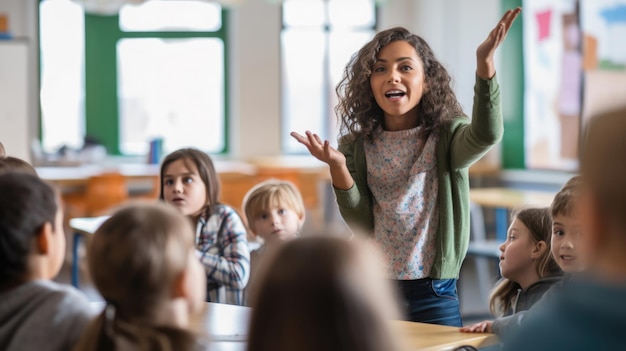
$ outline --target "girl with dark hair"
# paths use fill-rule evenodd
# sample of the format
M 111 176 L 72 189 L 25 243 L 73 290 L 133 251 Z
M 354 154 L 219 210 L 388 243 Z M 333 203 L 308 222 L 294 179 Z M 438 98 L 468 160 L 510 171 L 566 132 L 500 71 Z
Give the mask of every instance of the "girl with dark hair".
M 174 206 L 191 219 L 195 229 L 194 243 L 197 255 L 205 268 L 207 281 L 207 301 L 212 302 L 243 305 L 243 292 L 249 278 L 250 260 L 246 228 L 237 212 L 229 206 L 218 203 L 220 187 L 218 176 L 211 158 L 204 152 L 191 148 L 184 148 L 169 154 L 162 163 L 160 174 L 160 199 Z

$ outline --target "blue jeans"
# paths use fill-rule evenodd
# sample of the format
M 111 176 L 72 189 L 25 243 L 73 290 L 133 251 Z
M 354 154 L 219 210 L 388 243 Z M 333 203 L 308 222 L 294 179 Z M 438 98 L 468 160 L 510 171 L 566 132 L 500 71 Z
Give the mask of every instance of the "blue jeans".
M 454 279 L 435 280 L 437 279 L 424 278 L 415 280 L 395 280 L 402 300 L 400 306 L 404 308 L 405 317 L 410 321 L 462 327 L 462 323 L 456 285 L 458 280 Z

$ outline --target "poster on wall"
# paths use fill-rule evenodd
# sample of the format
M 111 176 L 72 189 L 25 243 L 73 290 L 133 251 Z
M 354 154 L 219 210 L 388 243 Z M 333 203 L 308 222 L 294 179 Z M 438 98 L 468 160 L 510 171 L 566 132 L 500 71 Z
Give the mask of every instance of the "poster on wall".
M 584 84 L 582 120 L 582 125 L 585 126 L 591 116 L 626 104 L 626 0 L 580 0 L 581 18 L 581 27 L 583 35 L 583 52 Z
M 578 168 L 578 151 L 582 101 L 582 37 L 578 12 L 578 0 L 524 0 L 523 5 L 524 35 L 524 82 L 525 86 L 524 99 L 524 125 L 526 165 L 527 169 L 547 169 L 573 171 Z

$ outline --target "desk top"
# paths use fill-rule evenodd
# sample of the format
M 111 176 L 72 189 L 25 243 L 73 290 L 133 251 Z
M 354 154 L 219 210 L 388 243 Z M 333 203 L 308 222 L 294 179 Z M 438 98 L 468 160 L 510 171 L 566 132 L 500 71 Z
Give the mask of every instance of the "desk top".
M 399 334 L 404 341 L 406 346 L 412 350 L 426 350 L 430 351 L 441 350 L 450 350 L 456 347 L 466 345 L 470 345 L 477 348 L 495 345 L 499 342 L 497 336 L 490 333 L 464 333 L 460 332 L 458 327 L 445 326 L 423 323 L 419 323 L 403 321 L 393 321 L 392 326 Z
M 98 217 L 94 217 L 74 218 L 70 219 L 69 224 L 71 229 L 78 233 L 83 234 L 89 235 L 94 233 L 103 222 L 107 220 L 111 216 L 100 216 Z
M 526 206 L 530 206 L 549 207 L 553 200 L 555 194 L 552 192 L 518 189 L 508 188 L 472 188 L 470 191 L 470 200 L 481 206 L 490 207 L 498 207 L 510 209 Z
M 405 342 L 405 346 L 412 350 L 423 350 L 428 351 L 447 350 L 464 345 L 471 345 L 478 348 L 498 344 L 498 339 L 495 334 L 487 333 L 461 333 L 457 327 L 453 327 L 403 321 L 392 321 L 392 327 Z M 197 320 L 191 321 L 209 334 L 212 349 L 221 350 L 245 350 L 245 343 L 247 339 L 249 321 L 253 310 L 248 307 L 214 303 L 206 303 L 204 310 Z M 95 310 L 100 311 L 104 306 L 104 302 L 93 302 L 92 304 Z
M 429 324 L 400 321 L 392 321 L 392 328 L 398 332 L 398 336 L 404 339 L 407 347 L 412 350 L 443 350 L 464 345 L 479 347 L 494 345 L 498 343 L 498 339 L 495 334 L 485 333 L 461 333 L 457 327 L 452 327 Z M 249 320 L 252 312 L 252 308 L 246 307 L 211 303 L 207 303 L 203 323 L 204 327 L 214 342 L 221 343 L 239 342 L 244 343 L 247 337 Z

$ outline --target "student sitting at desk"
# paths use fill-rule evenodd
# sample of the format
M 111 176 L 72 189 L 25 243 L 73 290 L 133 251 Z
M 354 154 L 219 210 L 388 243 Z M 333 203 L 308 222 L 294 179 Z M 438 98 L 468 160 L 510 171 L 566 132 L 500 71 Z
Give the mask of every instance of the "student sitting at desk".
M 393 335 L 388 323 L 399 316 L 390 281 L 384 277 L 380 256 L 372 247 L 357 239 L 350 240 L 334 237 L 310 236 L 284 243 L 262 267 L 258 293 L 250 297 L 253 306 L 248 339 L 248 351 L 311 351 L 328 350 L 393 351 L 398 350 L 399 339 Z
M 493 332 L 503 339 L 520 326 L 529 314 L 537 313 L 553 299 L 557 298 L 562 288 L 573 276 L 577 276 L 584 268 L 584 263 L 580 254 L 579 238 L 580 234 L 580 222 L 577 215 L 577 209 L 580 204 L 580 194 L 582 186 L 582 179 L 579 175 L 569 180 L 555 196 L 550 208 L 552 221 L 551 250 L 552 257 L 566 275 L 562 280 L 555 284 L 535 303 L 528 310 L 518 312 L 512 315 L 499 318 L 494 321 L 485 321 L 460 329 L 464 332 Z
M 263 240 L 263 245 L 250 253 L 250 280 L 246 292 L 246 301 L 255 288 L 258 269 L 268 252 L 273 250 L 283 242 L 299 237 L 305 218 L 305 208 L 301 194 L 295 185 L 291 182 L 274 179 L 270 179 L 256 185 L 244 196 L 243 207 L 250 231 Z
M 193 232 L 188 220 L 177 211 L 162 203 L 129 205 L 117 211 L 97 229 L 88 250 L 89 269 L 96 287 L 106 302 L 106 307 L 92 325 L 88 328 L 74 351 L 145 350 L 162 351 L 171 350 L 189 351 L 199 349 L 199 339 L 191 330 L 190 319 L 203 309 L 205 293 L 205 279 L 202 267 L 195 256 L 193 246 Z
M 188 148 L 178 150 L 168 155 L 162 163 L 160 174 L 160 199 L 174 206 L 191 219 L 195 229 L 195 241 L 196 253 L 205 268 L 207 280 L 207 300 L 211 302 L 243 305 L 243 292 L 249 278 L 250 256 L 247 240 L 247 232 L 242 220 L 234 209 L 218 202 L 220 187 L 217 173 L 210 157 L 205 153 L 197 149 Z
M 88 300 L 81 292 L 70 286 L 58 284 L 52 281 L 60 271 L 65 255 L 66 242 L 63 227 L 63 214 L 59 196 L 51 187 L 34 175 L 15 172 L 0 174 L 0 248 L 0 350 L 48 350 L 53 351 L 70 350 L 78 339 L 82 331 L 94 315 Z
M 624 299 L 626 295 L 626 204 L 626 162 L 626 108 L 618 109 L 590 119 L 581 159 L 581 174 L 583 178 L 581 205 L 579 212 L 582 229 L 580 239 L 581 256 L 586 264 L 584 278 L 573 280 L 564 285 L 561 294 L 538 313 L 527 316 L 519 331 L 512 337 L 505 340 L 505 350 L 620 350 L 625 348 L 626 339 L 624 335 L 626 310 Z

